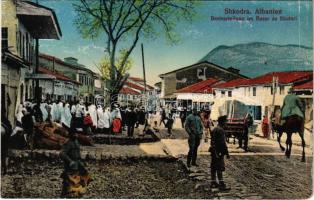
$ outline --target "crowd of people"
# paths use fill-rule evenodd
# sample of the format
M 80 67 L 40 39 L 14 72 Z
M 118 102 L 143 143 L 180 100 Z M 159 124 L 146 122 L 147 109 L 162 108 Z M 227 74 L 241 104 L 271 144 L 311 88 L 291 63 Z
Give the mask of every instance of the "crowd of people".
M 115 134 L 122 133 L 122 131 L 127 131 L 127 136 L 134 136 L 134 128 L 142 127 L 142 134 L 151 131 L 147 126 L 148 124 L 148 113 L 146 112 L 144 107 L 139 108 L 120 106 L 116 103 L 112 108 L 83 102 L 83 101 L 72 102 L 58 101 L 55 102 L 49 101 L 34 102 L 26 101 L 19 105 L 15 114 L 16 120 L 16 127 L 13 132 L 13 136 L 18 130 L 23 130 L 26 135 L 31 135 L 33 132 L 34 123 L 48 122 L 50 123 L 54 122 L 59 124 L 68 130 L 72 128 L 81 131 L 87 135 L 98 134 L 109 134 L 113 133 Z

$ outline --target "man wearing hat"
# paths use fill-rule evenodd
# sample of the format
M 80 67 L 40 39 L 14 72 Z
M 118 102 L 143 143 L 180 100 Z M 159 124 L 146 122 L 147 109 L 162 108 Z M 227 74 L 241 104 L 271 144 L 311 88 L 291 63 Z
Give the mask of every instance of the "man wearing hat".
M 224 128 L 225 124 L 227 121 L 227 117 L 228 116 L 224 115 L 218 118 L 218 126 L 213 129 L 211 136 L 211 145 L 209 150 L 211 153 L 211 187 L 217 187 L 221 190 L 228 190 L 231 188 L 228 188 L 225 184 L 223 180 L 222 172 L 225 171 L 225 167 L 224 158 L 225 154 L 229 159 L 229 155 L 228 148 L 226 142 L 225 132 Z M 217 183 L 216 178 L 216 174 L 218 177 L 218 182 L 220 183 Z
M 190 167 L 191 165 L 191 160 L 193 166 L 198 166 L 196 163 L 198 146 L 199 146 L 203 131 L 203 128 L 201 120 L 199 116 L 196 108 L 193 108 L 193 113 L 188 116 L 185 122 L 185 129 L 189 135 L 188 143 L 189 145 L 189 150 L 187 158 L 187 166 Z

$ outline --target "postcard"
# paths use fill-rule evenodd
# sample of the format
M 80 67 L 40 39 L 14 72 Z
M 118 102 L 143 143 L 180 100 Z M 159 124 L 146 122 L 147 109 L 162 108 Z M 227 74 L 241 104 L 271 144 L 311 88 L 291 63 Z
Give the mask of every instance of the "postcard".
M 216 0 L 206 1 L 118 0 L 1 0 L 1 198 L 19 199 L 23 198 L 40 199 L 76 198 L 91 199 L 280 199 L 306 199 L 311 197 L 313 192 L 312 172 L 313 154 L 313 8 L 311 0 L 270 1 L 238 1 Z

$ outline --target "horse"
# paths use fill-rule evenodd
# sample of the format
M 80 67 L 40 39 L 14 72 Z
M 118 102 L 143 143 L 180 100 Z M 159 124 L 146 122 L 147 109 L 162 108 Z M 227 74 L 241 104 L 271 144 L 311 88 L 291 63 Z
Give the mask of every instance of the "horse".
M 305 149 L 304 130 L 304 119 L 299 116 L 295 115 L 293 115 L 286 118 L 285 117 L 285 121 L 281 126 L 280 124 L 276 124 L 272 122 L 272 129 L 278 133 L 277 138 L 277 140 L 282 151 L 285 151 L 285 156 L 290 159 L 292 144 L 292 133 L 298 133 L 301 138 L 302 142 L 302 149 L 303 149 L 302 153 L 302 157 L 301 161 L 305 163 L 305 152 L 304 147 Z M 286 145 L 286 150 L 281 144 L 281 140 L 280 142 L 281 137 L 284 132 L 287 134 Z

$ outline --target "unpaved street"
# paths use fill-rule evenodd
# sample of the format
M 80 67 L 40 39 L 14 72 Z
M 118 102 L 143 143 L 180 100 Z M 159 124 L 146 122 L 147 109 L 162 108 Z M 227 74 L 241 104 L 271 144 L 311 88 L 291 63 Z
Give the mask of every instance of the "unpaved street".
M 269 199 L 305 199 L 310 197 L 312 193 L 312 142 L 307 139 L 306 156 L 306 163 L 301 163 L 301 149 L 297 135 L 293 135 L 294 141 L 291 158 L 287 159 L 281 151 L 277 142 L 273 139 L 268 140 L 257 135 L 250 135 L 249 146 L 250 152 L 245 152 L 232 143 L 228 144 L 231 158 L 226 161 L 225 181 L 232 189 L 228 192 L 222 192 L 210 189 L 210 156 L 208 150 L 209 143 L 201 142 L 198 161 L 200 166 L 188 172 L 184 169 L 185 157 L 188 150 L 186 135 L 183 129 L 174 129 L 174 134 L 169 137 L 166 133 L 166 129 L 161 129 L 162 140 L 158 142 L 135 145 L 96 145 L 92 147 L 82 147 L 83 159 L 88 154 L 90 159 L 86 161 L 94 180 L 88 188 L 88 191 L 83 198 L 207 198 L 217 198 L 224 199 L 229 198 L 256 199 L 260 198 Z M 1 181 L 1 197 L 8 198 L 58 198 L 61 190 L 61 181 L 59 177 L 62 171 L 62 164 L 61 160 L 38 159 L 24 156 L 23 162 L 15 161 L 9 170 L 9 174 L 3 177 Z M 168 156 L 182 158 L 177 161 L 146 159 L 154 156 Z M 35 150 L 49 156 L 51 152 Z M 16 151 L 15 157 L 19 155 L 22 151 Z M 140 158 L 133 160 L 134 156 Z M 283 146 L 286 140 L 283 138 Z

